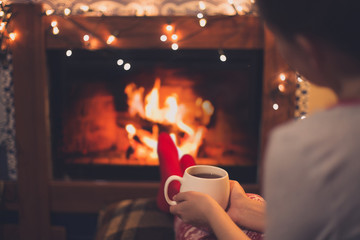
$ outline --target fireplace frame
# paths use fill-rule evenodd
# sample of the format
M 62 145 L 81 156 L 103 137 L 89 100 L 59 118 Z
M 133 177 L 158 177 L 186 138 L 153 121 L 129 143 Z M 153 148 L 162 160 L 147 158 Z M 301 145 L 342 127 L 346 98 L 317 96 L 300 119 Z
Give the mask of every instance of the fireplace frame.
M 130 198 L 147 197 L 155 197 L 160 183 L 155 182 L 118 182 L 78 181 L 54 180 L 52 174 L 48 89 L 45 52 L 46 48 L 69 48 L 84 47 L 79 40 L 81 36 L 81 30 L 74 31 L 75 22 L 85 28 L 91 29 L 96 18 L 89 18 L 77 16 L 65 18 L 44 16 L 41 4 L 13 4 L 14 17 L 10 25 L 17 34 L 17 38 L 10 47 L 13 54 L 13 70 L 16 117 L 16 135 L 18 166 L 18 180 L 14 182 L 6 182 L 7 189 L 16 193 L 17 197 L 13 202 L 5 202 L 4 209 L 18 211 L 19 215 L 19 224 L 15 231 L 21 239 L 65 239 L 65 229 L 51 225 L 50 214 L 54 212 L 67 213 L 75 212 L 82 213 L 95 213 L 102 207 L 112 202 Z M 290 71 L 288 67 L 278 53 L 273 36 L 262 24 L 259 18 L 255 16 L 233 16 L 222 18 L 232 24 L 209 24 L 208 28 L 219 34 L 212 38 L 204 32 L 196 35 L 190 40 L 182 42 L 182 48 L 212 48 L 217 49 L 223 44 L 222 48 L 257 49 L 264 49 L 263 89 L 261 129 L 261 157 L 265 146 L 269 132 L 274 126 L 293 118 L 294 108 L 294 89 L 278 100 L 282 107 L 277 111 L 272 110 L 272 92 L 274 88 L 274 80 L 279 73 Z M 160 28 L 156 27 L 150 32 L 152 26 L 165 23 L 168 17 L 108 17 L 102 24 L 109 27 L 113 26 L 120 21 L 139 21 L 147 19 L 141 27 L 142 34 L 156 35 L 156 40 L 150 37 L 146 41 L 139 39 L 135 40 L 131 38 L 131 32 L 120 45 L 113 47 L 166 47 L 158 39 Z M 62 37 L 66 36 L 67 40 L 50 37 L 47 33 L 50 22 L 53 18 L 58 18 L 58 23 L 65 26 Z M 249 191 L 261 192 L 262 170 L 263 161 L 259 161 L 259 176 L 258 183 L 254 185 L 244 185 L 245 189 Z M 190 29 L 194 27 L 195 17 L 191 16 L 172 17 L 172 21 L 180 21 Z M 222 38 L 237 27 L 239 34 L 234 35 L 224 44 Z M 98 41 L 99 47 L 106 47 L 104 41 Z M 97 35 L 100 40 L 102 35 Z M 211 18 L 207 21 L 211 23 Z

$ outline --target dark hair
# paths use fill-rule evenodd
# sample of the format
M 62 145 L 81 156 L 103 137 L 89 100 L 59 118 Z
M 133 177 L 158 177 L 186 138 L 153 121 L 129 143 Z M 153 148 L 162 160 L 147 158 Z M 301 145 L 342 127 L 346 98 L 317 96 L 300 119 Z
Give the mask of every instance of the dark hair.
M 360 60 L 360 0 L 273 0 L 257 0 L 257 4 L 260 14 L 265 21 L 282 33 L 285 37 L 290 38 L 295 34 L 302 34 L 319 38 L 332 44 L 340 50 Z

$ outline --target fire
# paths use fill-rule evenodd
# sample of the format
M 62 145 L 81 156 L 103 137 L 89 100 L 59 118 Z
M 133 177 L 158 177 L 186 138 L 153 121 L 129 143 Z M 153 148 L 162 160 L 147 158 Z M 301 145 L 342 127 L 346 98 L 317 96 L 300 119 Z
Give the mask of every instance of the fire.
M 125 93 L 126 93 L 128 97 L 128 101 L 129 111 L 130 116 L 135 116 L 137 113 L 140 117 L 144 118 L 145 114 L 143 104 L 143 99 L 142 101 L 144 90 L 146 90 L 142 87 L 138 89 L 137 89 L 135 84 L 134 83 L 130 83 L 132 84 L 127 85 L 125 89 Z
M 179 98 L 177 94 L 173 93 L 166 97 L 164 102 L 160 104 L 160 96 L 161 80 L 157 78 L 151 91 L 144 97 L 145 88 L 141 87 L 138 88 L 133 82 L 126 86 L 125 91 L 128 97 L 129 112 L 130 116 L 138 116 L 148 121 L 153 123 L 152 132 L 139 128 L 136 129 L 133 124 L 128 124 L 125 128 L 128 133 L 129 140 L 131 145 L 135 151 L 135 155 L 140 158 L 148 158 L 157 159 L 157 141 L 159 133 L 159 125 L 165 126 L 172 131 L 170 135 L 174 141 L 178 149 L 180 157 L 186 153 L 196 156 L 203 139 L 206 132 L 206 126 L 209 122 L 211 117 L 214 112 L 214 108 L 210 101 L 198 98 L 194 104 L 193 108 L 197 110 L 192 114 L 188 114 L 194 109 L 187 109 L 184 104 L 179 104 Z M 136 136 L 137 141 L 133 140 Z
M 156 79 L 154 86 L 152 90 L 145 98 L 145 115 L 146 119 L 152 120 L 155 122 L 161 122 L 162 120 L 161 111 L 159 107 L 159 97 L 160 83 L 160 79 Z
M 125 128 L 128 133 L 130 139 L 134 137 L 136 133 L 136 127 L 135 129 L 134 125 L 130 124 L 127 124 Z

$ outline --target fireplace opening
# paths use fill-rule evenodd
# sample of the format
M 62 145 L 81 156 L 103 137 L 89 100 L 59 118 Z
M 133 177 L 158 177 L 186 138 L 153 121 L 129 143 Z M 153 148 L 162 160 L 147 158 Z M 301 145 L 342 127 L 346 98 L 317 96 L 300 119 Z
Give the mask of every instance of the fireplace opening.
M 165 131 L 171 135 L 178 148 L 180 156 L 187 153 L 194 156 L 198 164 L 207 164 L 221 166 L 239 181 L 253 183 L 257 181 L 257 166 L 260 149 L 260 129 L 262 89 L 262 50 L 225 50 L 226 61 L 220 61 L 219 52 L 213 49 L 204 50 L 192 49 L 180 50 L 140 49 L 126 50 L 112 49 L 94 51 L 57 49 L 47 51 L 47 60 L 48 64 L 53 172 L 55 178 L 121 180 L 159 180 L 158 163 L 156 151 L 158 133 Z

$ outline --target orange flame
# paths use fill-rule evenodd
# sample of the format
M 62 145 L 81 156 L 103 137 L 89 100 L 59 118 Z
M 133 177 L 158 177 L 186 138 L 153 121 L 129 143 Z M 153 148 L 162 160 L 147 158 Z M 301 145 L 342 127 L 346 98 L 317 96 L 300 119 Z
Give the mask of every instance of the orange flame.
M 155 81 L 155 82 L 154 86 L 152 90 L 145 98 L 145 115 L 147 119 L 152 120 L 155 122 L 162 122 L 161 113 L 161 111 L 159 107 L 159 96 L 160 84 L 160 80 L 158 77 Z
M 157 158 L 157 140 L 159 132 L 158 124 L 171 125 L 174 131 L 182 132 L 186 134 L 182 139 L 178 139 L 175 133 L 170 134 L 179 151 L 180 157 L 186 153 L 196 156 L 203 139 L 206 129 L 205 125 L 209 123 L 211 115 L 214 113 L 214 108 L 208 100 L 204 101 L 199 97 L 193 107 L 197 107 L 201 110 L 202 119 L 200 124 L 194 124 L 196 115 L 193 114 L 193 124 L 188 124 L 184 122 L 185 118 L 185 114 L 187 111 L 184 105 L 178 104 L 178 96 L 174 93 L 167 97 L 164 103 L 164 107 L 160 109 L 160 87 L 161 83 L 159 78 L 157 78 L 152 89 L 145 97 L 145 105 L 143 102 L 144 87 L 137 88 L 135 84 L 131 83 L 125 87 L 125 92 L 128 96 L 129 114 L 132 116 L 138 115 L 142 118 L 154 123 L 153 128 L 151 133 L 142 129 L 135 129 L 133 125 L 127 125 L 126 128 L 130 142 L 134 142 L 132 139 L 136 134 L 143 146 L 135 148 L 135 154 L 139 157 L 149 157 L 155 159 Z M 149 151 L 146 153 L 145 148 Z
M 129 111 L 130 116 L 134 116 L 137 114 L 144 119 L 145 115 L 143 103 L 142 97 L 143 99 L 144 88 L 142 87 L 138 89 L 137 89 L 135 84 L 134 83 L 130 83 L 130 84 L 126 86 L 125 91 L 128 97 L 128 101 Z

